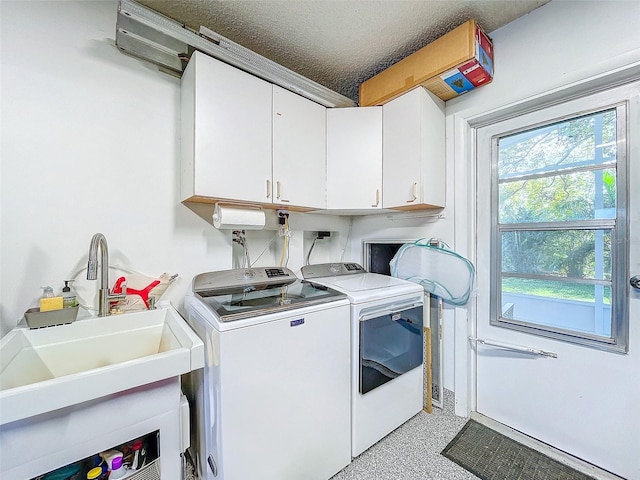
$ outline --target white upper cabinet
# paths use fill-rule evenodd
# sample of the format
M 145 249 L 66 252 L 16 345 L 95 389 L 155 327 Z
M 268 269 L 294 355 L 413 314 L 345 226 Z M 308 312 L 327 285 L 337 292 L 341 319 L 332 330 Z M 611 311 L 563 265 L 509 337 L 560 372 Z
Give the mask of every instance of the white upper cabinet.
M 382 107 L 357 107 L 353 108 L 327 108 L 327 208 L 339 210 L 369 210 L 374 211 L 382 208 L 383 193 L 382 188 Z
M 231 199 L 252 202 L 271 202 L 269 188 L 272 177 L 272 88 L 271 84 L 199 52 L 194 52 L 181 80 L 182 122 L 182 144 L 181 199 L 186 200 L 195 197 L 212 197 L 218 199 Z
M 212 203 L 226 201 L 275 205 L 300 211 L 327 209 L 355 214 L 374 213 L 381 209 L 409 210 L 442 207 L 445 203 L 445 134 L 444 103 L 421 87 L 415 89 L 379 107 L 334 108 L 330 109 L 199 52 L 194 52 L 181 80 L 182 126 L 181 200 L 190 203 Z
M 445 206 L 445 112 L 444 102 L 432 95 L 421 86 L 383 105 L 383 207 L 407 210 L 441 207 Z
M 326 108 L 307 99 L 273 84 L 273 204 L 280 204 L 285 207 L 289 205 L 317 209 L 325 209 L 326 171 Z

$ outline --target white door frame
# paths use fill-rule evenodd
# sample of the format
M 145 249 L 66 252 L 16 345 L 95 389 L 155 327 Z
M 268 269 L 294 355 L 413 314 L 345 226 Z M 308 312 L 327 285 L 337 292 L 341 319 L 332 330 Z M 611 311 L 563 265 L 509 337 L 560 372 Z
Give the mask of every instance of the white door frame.
M 477 264 L 475 203 L 476 195 L 476 151 L 475 136 L 477 128 L 541 108 L 640 79 L 640 62 L 635 62 L 605 73 L 597 75 L 487 112 L 469 114 L 465 112 L 447 116 L 446 130 L 449 141 L 447 152 L 453 152 L 453 158 L 455 185 L 461 186 L 455 190 L 455 213 L 454 217 L 456 250 Z M 475 357 L 468 338 L 476 336 L 477 324 L 477 301 L 473 295 L 466 307 L 456 307 L 455 312 L 454 368 L 455 411 L 456 415 L 466 417 L 476 410 L 476 370 Z

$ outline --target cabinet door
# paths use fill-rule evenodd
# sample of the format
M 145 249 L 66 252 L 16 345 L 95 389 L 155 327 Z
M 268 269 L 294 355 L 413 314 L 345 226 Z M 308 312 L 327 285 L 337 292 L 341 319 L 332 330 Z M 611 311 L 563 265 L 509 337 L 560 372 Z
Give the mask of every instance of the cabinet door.
M 273 203 L 277 204 L 315 208 L 321 209 L 325 208 L 326 170 L 326 108 L 278 86 L 273 85 L 273 170 L 274 194 Z
M 355 108 L 332 108 L 327 110 L 327 209 L 358 209 L 373 210 L 382 208 L 382 107 L 357 107 Z
M 240 70 L 195 51 L 182 79 L 183 163 L 183 199 L 193 196 L 200 196 L 258 202 L 270 202 L 270 191 L 266 190 L 272 178 L 271 165 L 271 127 L 272 95 L 271 84 Z
M 424 88 L 419 87 L 383 105 L 383 207 L 388 208 L 413 209 L 445 206 L 445 129 L 444 102 L 428 93 Z

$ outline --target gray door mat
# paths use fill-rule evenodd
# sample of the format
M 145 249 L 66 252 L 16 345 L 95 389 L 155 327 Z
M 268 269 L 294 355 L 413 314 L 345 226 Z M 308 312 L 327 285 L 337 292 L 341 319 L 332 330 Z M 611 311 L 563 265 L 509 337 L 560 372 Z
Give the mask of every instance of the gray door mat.
M 469 420 L 440 454 L 446 457 L 483 480 L 595 480 L 594 478 L 577 471 L 539 452 L 497 432 L 473 420 Z

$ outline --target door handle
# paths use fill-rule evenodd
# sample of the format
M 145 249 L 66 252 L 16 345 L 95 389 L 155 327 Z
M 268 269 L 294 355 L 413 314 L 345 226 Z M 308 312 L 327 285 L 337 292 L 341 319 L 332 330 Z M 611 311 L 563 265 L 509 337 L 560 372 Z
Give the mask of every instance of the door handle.
M 289 200 L 283 199 L 281 197 L 281 183 L 280 181 L 276 181 L 276 199 L 282 202 L 289 202 Z
M 525 346 L 516 345 L 499 341 L 494 340 L 477 338 L 473 337 L 469 337 L 468 339 L 473 342 L 480 343 L 486 345 L 513 351 L 535 355 L 546 357 L 557 358 L 558 356 L 556 353 L 533 348 Z
M 407 199 L 407 203 L 411 203 L 414 202 L 417 198 L 417 182 L 416 182 L 414 183 L 413 183 L 411 191 L 412 199 L 408 200 Z
M 636 276 L 638 275 L 631 277 L 630 281 L 630 285 L 635 289 L 640 290 L 640 276 Z
M 379 189 L 376 189 L 376 200 L 375 204 L 371 205 L 371 207 L 376 207 L 378 206 L 380 201 L 379 194 Z
M 267 179 L 266 182 L 266 188 L 267 192 L 266 194 L 266 198 L 270 198 L 272 193 L 271 184 L 271 180 Z

